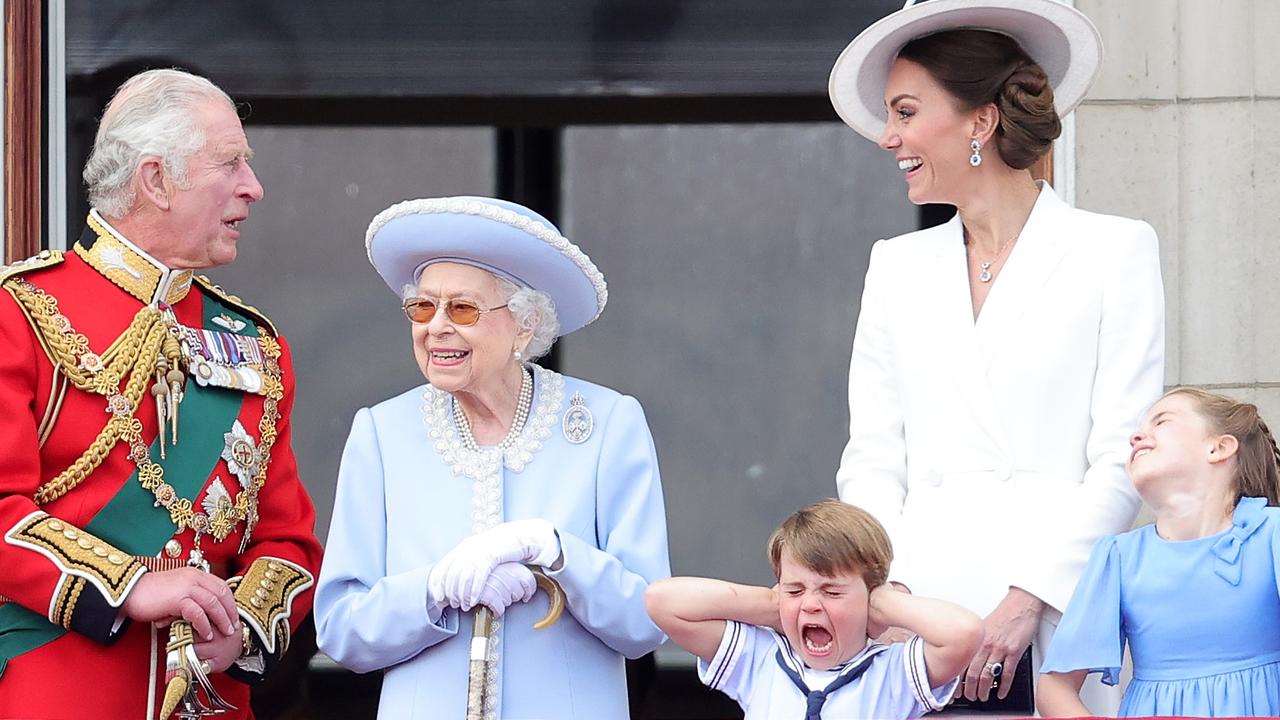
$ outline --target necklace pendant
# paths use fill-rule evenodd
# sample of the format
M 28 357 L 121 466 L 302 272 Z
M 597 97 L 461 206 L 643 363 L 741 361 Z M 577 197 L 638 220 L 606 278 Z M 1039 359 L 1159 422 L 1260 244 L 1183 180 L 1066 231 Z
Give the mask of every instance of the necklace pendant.
M 987 269 L 983 268 L 979 274 L 979 280 L 984 283 L 990 282 L 992 278 L 991 272 Z
M 211 569 L 203 554 L 198 548 L 193 548 L 189 554 L 188 566 L 197 568 L 207 572 Z

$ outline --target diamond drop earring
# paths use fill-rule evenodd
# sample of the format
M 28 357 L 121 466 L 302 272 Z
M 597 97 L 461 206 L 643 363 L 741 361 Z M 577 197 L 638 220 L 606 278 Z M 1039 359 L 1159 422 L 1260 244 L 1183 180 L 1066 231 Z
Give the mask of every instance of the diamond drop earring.
M 980 166 L 982 162 L 981 149 L 981 143 L 975 138 L 970 141 L 971 154 L 969 161 L 972 167 L 976 167 Z

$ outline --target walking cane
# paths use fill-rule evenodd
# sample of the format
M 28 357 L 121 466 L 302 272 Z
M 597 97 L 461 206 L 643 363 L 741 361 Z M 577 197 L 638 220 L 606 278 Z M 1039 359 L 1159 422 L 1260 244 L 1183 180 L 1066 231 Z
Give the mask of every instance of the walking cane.
M 489 668 L 488 651 L 493 629 L 493 620 L 492 613 L 488 607 L 479 604 L 475 609 L 468 679 L 467 720 L 482 720 L 486 700 L 485 683 Z M 538 586 L 549 595 L 550 606 L 546 615 L 532 626 L 536 629 L 544 629 L 554 624 L 562 614 L 565 600 L 563 590 L 555 580 L 547 576 L 541 567 L 530 567 Z

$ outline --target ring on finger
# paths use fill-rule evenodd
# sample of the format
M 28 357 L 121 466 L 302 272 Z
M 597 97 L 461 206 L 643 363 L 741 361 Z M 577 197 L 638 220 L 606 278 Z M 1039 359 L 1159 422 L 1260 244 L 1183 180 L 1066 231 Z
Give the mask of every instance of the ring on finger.
M 1003 663 L 998 661 L 987 664 L 986 669 L 991 675 L 992 679 L 991 686 L 992 690 L 998 689 L 1003 672 Z

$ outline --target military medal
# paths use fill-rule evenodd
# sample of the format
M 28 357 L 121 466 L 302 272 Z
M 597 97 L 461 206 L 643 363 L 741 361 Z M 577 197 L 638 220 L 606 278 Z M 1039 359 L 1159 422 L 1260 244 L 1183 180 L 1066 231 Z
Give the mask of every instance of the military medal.
M 257 473 L 261 462 L 261 455 L 252 437 L 250 437 L 241 422 L 237 419 L 233 422 L 232 430 L 224 434 L 224 447 L 221 457 L 226 463 L 228 468 L 237 478 L 242 489 L 250 487 L 252 479 Z
M 182 331 L 184 354 L 188 357 L 192 376 L 202 386 L 223 387 L 256 394 L 264 394 L 263 372 L 267 362 L 255 338 L 222 331 L 184 327 Z M 224 316 L 217 316 L 211 321 L 226 327 L 244 327 L 244 322 L 226 316 L 223 322 L 217 322 Z

